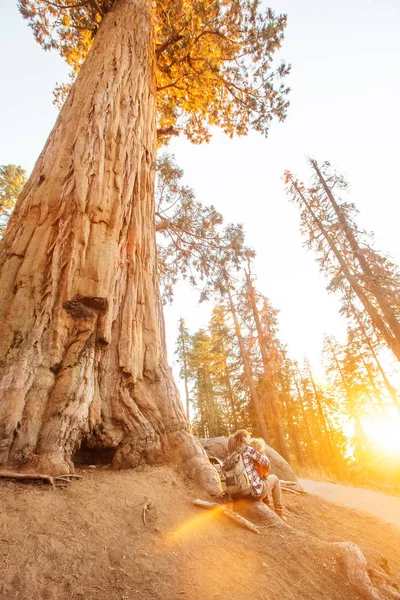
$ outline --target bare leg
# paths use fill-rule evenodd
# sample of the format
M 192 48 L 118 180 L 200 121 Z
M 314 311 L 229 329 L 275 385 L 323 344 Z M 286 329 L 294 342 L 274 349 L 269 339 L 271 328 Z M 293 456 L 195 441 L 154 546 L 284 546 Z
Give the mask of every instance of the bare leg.
M 267 477 L 265 481 L 266 485 L 267 493 L 271 490 L 273 501 L 274 507 L 277 512 L 282 512 L 283 507 L 282 506 L 282 495 L 279 478 L 273 474 Z

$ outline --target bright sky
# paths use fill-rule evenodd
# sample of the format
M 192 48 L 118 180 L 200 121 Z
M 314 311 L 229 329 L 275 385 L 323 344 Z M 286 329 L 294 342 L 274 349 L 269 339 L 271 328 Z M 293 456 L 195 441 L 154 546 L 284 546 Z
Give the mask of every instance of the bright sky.
M 297 210 L 286 198 L 282 179 L 283 171 L 288 168 L 303 178 L 308 178 L 306 156 L 330 160 L 351 182 L 351 196 L 361 212 L 361 223 L 376 233 L 377 247 L 388 252 L 400 263 L 399 223 L 400 213 L 398 176 L 399 168 L 400 112 L 400 0 L 338 0 L 331 2 L 316 0 L 273 0 L 268 4 L 277 12 L 286 12 L 289 17 L 286 38 L 280 56 L 292 64 L 289 116 L 285 123 L 273 125 L 268 139 L 252 133 L 246 138 L 230 140 L 217 131 L 210 144 L 194 146 L 183 140 L 174 140 L 169 147 L 185 172 L 185 183 L 194 188 L 199 200 L 216 206 L 229 222 L 243 222 L 248 242 L 257 252 L 255 269 L 258 287 L 280 311 L 280 330 L 282 340 L 288 343 L 292 356 L 299 359 L 306 355 L 317 366 L 324 332 L 343 335 L 344 325 L 338 314 L 336 300 L 325 291 L 326 282 L 319 272 L 313 256 L 302 247 Z M 17 163 L 30 171 L 58 114 L 52 103 L 52 91 L 57 81 L 67 81 L 67 67 L 55 53 L 46 53 L 34 42 L 32 34 L 11 0 L 1 0 L 0 53 L 2 57 L 0 107 L 0 164 Z M 197 295 L 179 285 L 174 306 L 165 309 L 170 360 L 172 361 L 179 316 L 183 316 L 192 330 L 208 323 L 210 307 L 197 305 Z

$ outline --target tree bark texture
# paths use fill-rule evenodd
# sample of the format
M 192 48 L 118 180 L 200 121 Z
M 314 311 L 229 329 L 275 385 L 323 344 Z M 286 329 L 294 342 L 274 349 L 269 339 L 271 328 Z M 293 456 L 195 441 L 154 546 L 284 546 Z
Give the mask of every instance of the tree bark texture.
M 205 453 L 190 432 L 166 358 L 163 321 L 157 281 L 153 186 L 156 152 L 156 112 L 154 46 L 150 0 L 118 0 L 102 23 L 91 50 L 17 204 L 7 230 L 0 257 L 0 464 L 57 475 L 73 471 L 72 456 L 84 437 L 88 445 L 115 448 L 114 467 L 132 467 L 167 455 L 184 460 L 188 470 L 211 490 L 218 486 L 216 473 L 208 467 Z
M 189 422 L 190 422 L 190 405 L 189 394 L 188 385 L 187 364 L 187 359 L 186 348 L 184 338 L 183 341 L 183 363 L 184 381 L 185 391 L 186 411 L 186 415 Z

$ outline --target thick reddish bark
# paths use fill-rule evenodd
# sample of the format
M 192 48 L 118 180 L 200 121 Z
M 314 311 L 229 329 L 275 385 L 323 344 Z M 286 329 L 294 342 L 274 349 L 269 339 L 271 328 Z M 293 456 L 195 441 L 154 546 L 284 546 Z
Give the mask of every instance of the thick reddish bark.
M 192 475 L 199 474 L 210 490 L 218 488 L 216 473 L 209 468 L 204 451 L 190 433 L 167 362 L 156 271 L 153 187 L 156 142 L 154 65 L 151 3 L 147 0 L 118 0 L 102 23 L 94 44 L 16 207 L 3 242 L 0 259 L 0 320 L 2 335 L 0 341 L 0 464 L 57 474 L 74 469 L 70 458 L 85 438 L 87 445 L 116 448 L 115 467 L 131 467 L 167 456 L 183 459 Z

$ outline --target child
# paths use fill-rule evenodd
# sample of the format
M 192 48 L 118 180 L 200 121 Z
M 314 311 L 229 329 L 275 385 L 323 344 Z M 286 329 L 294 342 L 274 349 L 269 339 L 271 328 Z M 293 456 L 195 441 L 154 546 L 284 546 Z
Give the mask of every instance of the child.
M 262 454 L 266 455 L 265 448 L 265 441 L 261 438 L 252 438 L 249 445 Z M 269 471 L 269 468 L 256 462 L 255 467 L 261 479 L 265 479 L 268 475 Z
M 250 446 L 254 448 L 254 449 L 262 454 L 265 454 L 265 441 L 261 438 L 252 438 L 250 441 Z M 264 480 L 267 478 L 270 468 L 255 462 L 255 467 L 261 479 Z M 263 500 L 266 505 L 270 507 L 269 493 Z

